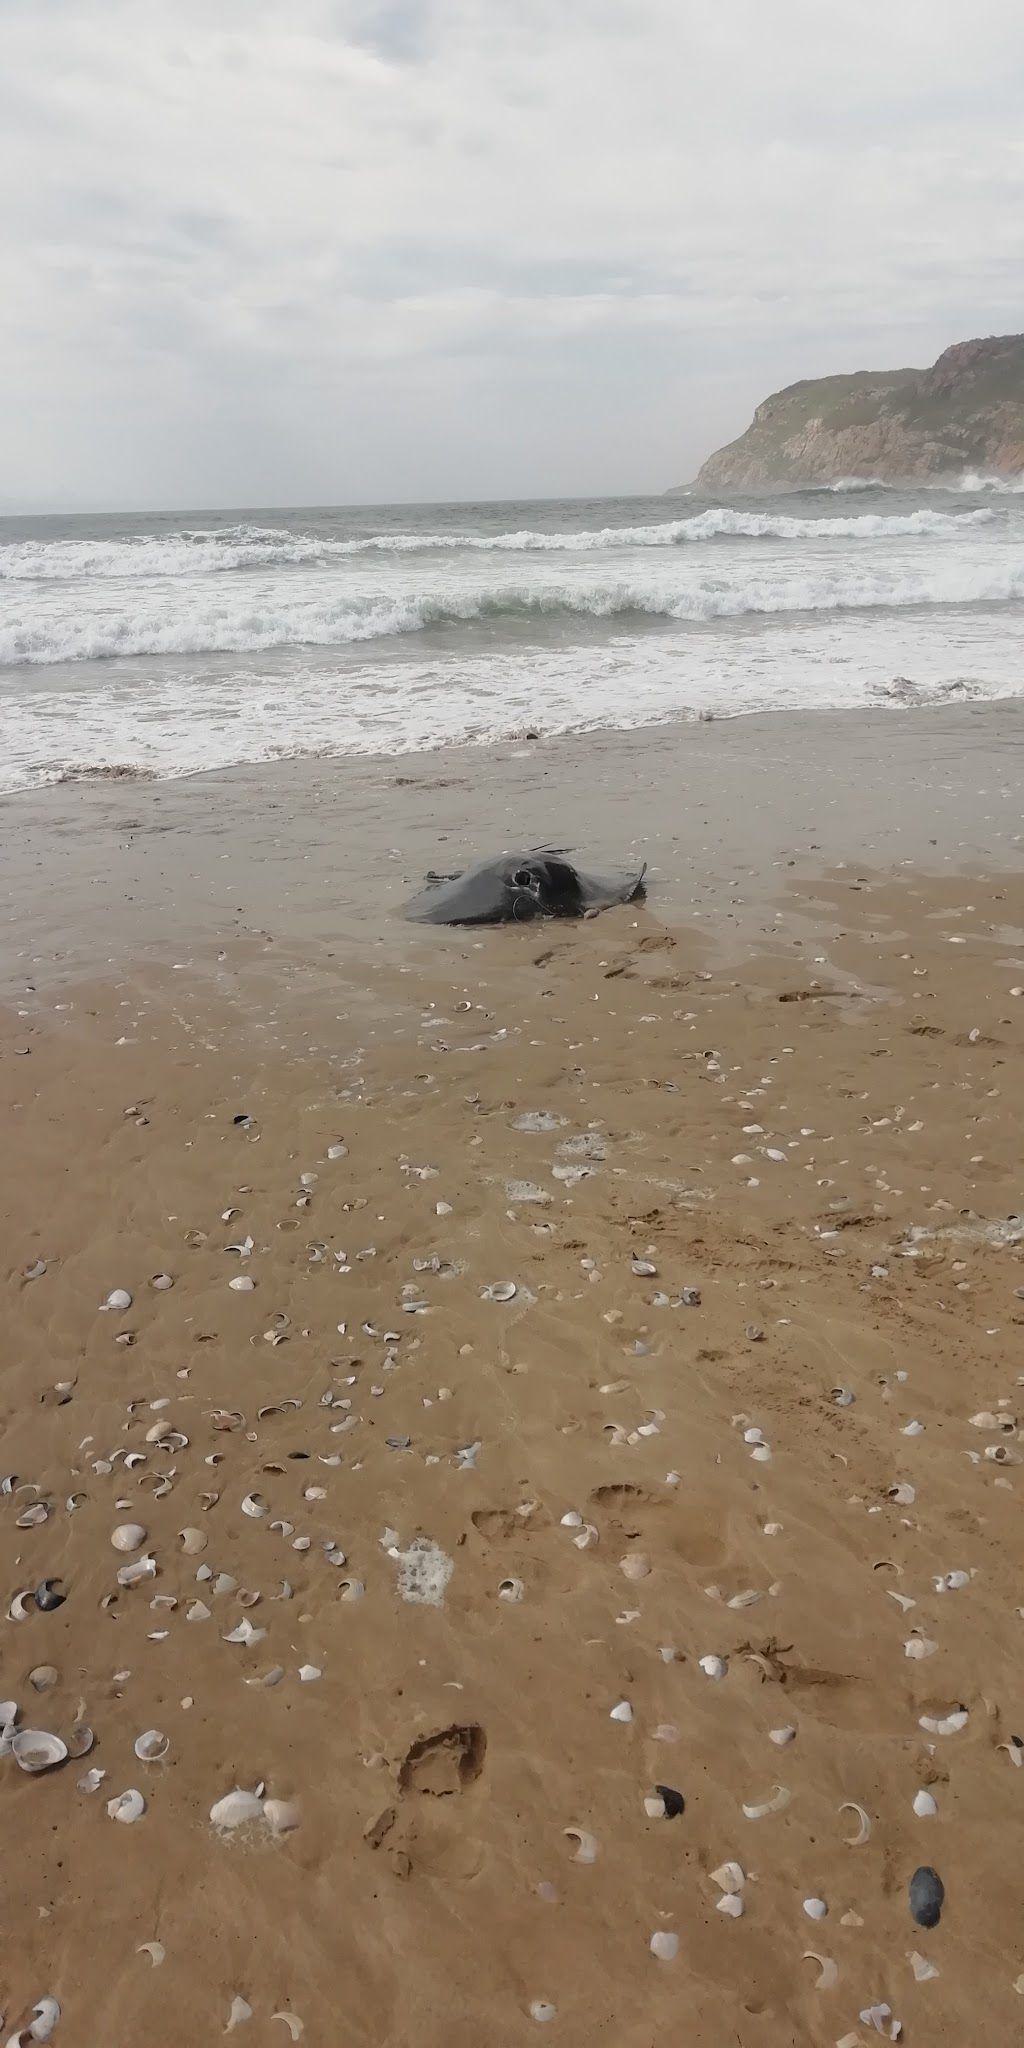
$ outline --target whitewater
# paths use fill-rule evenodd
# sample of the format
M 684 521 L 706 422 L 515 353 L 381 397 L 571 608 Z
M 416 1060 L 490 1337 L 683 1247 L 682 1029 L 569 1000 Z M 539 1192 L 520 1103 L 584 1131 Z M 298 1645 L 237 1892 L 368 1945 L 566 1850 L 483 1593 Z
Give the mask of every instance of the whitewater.
M 754 712 L 878 705 L 900 711 L 951 696 L 981 701 L 1024 691 L 1024 496 L 1011 480 L 974 477 L 951 489 L 895 492 L 866 478 L 768 500 L 647 499 L 0 520 L 0 789 L 113 770 L 166 777 L 303 753 L 397 753 L 455 743 L 488 744 L 526 730 L 548 734 Z

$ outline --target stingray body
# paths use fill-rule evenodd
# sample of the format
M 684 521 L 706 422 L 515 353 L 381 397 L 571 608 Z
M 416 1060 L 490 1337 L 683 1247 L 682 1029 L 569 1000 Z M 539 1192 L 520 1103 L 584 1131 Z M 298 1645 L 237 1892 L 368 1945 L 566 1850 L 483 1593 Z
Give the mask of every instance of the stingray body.
M 428 877 L 427 885 L 406 907 L 406 915 L 415 921 L 454 925 L 492 924 L 548 917 L 572 917 L 642 898 L 646 865 L 637 873 L 623 877 L 596 876 L 581 870 L 568 860 L 566 850 L 546 848 L 506 854 L 456 875 Z

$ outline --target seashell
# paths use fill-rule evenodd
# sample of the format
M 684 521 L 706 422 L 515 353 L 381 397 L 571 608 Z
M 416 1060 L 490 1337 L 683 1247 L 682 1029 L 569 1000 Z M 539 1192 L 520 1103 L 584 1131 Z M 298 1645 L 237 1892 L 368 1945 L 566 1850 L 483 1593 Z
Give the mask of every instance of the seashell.
M 728 1660 L 715 1655 L 707 1655 L 698 1659 L 699 1667 L 709 1679 L 720 1680 L 726 1675 L 728 1668 Z
M 297 1803 L 268 1797 L 263 1803 L 263 1817 L 274 1834 L 281 1835 L 294 1830 L 300 1825 L 300 1810 Z
M 817 1921 L 824 1919 L 827 1915 L 828 1909 L 826 1902 L 818 1897 L 809 1897 L 803 1901 L 803 1909 L 808 1918 Z
M 644 1797 L 644 1808 L 649 1818 L 679 1818 L 685 1810 L 685 1800 L 682 1794 L 673 1788 L 660 1784 L 655 1786 L 653 1794 Z
M 906 1505 L 913 1505 L 916 1500 L 916 1489 L 909 1482 L 901 1482 L 887 1489 L 886 1497 L 895 1504 Z
M 269 1512 L 268 1505 L 258 1493 L 251 1492 L 243 1498 L 241 1505 L 242 1512 L 248 1517 L 255 1519 L 261 1518 Z
M 197 1622 L 211 1618 L 211 1611 L 202 1600 L 197 1598 L 190 1603 L 186 1610 L 185 1618 L 187 1622 Z
M 42 1502 L 37 1502 L 24 1510 L 16 1519 L 16 1527 L 26 1529 L 41 1526 L 48 1520 L 51 1511 L 48 1503 Z
M 322 1668 L 309 1664 L 303 1664 L 298 1671 L 300 1682 L 315 1682 L 322 1677 Z
M 157 1967 L 164 1962 L 166 1952 L 163 1944 L 157 1941 L 151 1941 L 138 1945 L 136 1953 L 149 1955 L 153 1968 Z
M 220 1830 L 227 1831 L 249 1824 L 263 1817 L 263 1800 L 255 1794 L 237 1788 L 216 1802 L 210 1811 L 210 1822 Z
M 661 1960 L 666 1961 L 674 1960 L 678 1954 L 679 1944 L 679 1938 L 676 1932 L 666 1931 L 656 1931 L 651 1935 L 649 1945 L 651 1953 Z
M 196 1555 L 204 1551 L 208 1544 L 208 1538 L 204 1532 L 197 1528 L 190 1526 L 179 1531 L 179 1540 L 185 1555 Z
M 739 1893 L 724 1893 L 716 1903 L 716 1909 L 725 1915 L 738 1918 L 742 1916 L 745 1910 L 743 1898 Z
M 551 2002 L 544 2000 L 533 2000 L 529 2007 L 529 2015 L 536 2023 L 545 2023 L 553 2021 L 557 2015 L 557 2009 Z
M 362 1581 L 346 1579 L 339 1583 L 338 1592 L 340 1598 L 347 1601 L 357 1600 L 363 1597 L 366 1589 Z
M 911 1963 L 914 1977 L 917 1982 L 923 1982 L 938 1977 L 939 1972 L 936 1966 L 917 1951 L 908 1952 L 908 1959 Z
M 937 1872 L 931 1866 L 920 1866 L 911 1877 L 908 1890 L 910 1913 L 916 1924 L 927 1929 L 938 1926 L 945 1897 L 945 1888 Z
M 598 1850 L 597 1838 L 592 1832 L 575 1827 L 563 1829 L 563 1836 L 576 1842 L 577 1847 L 572 1859 L 576 1863 L 591 1865 L 596 1861 Z
M 742 1810 L 747 1819 L 755 1820 L 783 1810 L 788 1806 L 792 1795 L 787 1788 L 777 1784 L 772 1793 L 766 1800 L 752 1804 L 743 1803 Z
M 819 1967 L 819 1973 L 814 1988 L 818 1990 L 832 1989 L 837 1982 L 839 1973 L 837 1964 L 832 1958 L 824 1957 L 813 1951 L 805 1951 L 801 1959 L 814 1961 Z
M 631 1264 L 631 1269 L 634 1275 L 641 1277 L 657 1277 L 657 1267 L 653 1262 L 647 1259 L 633 1257 Z
M 304 2023 L 296 2014 L 285 2011 L 279 2011 L 271 2014 L 271 2019 L 283 2022 L 288 2028 L 293 2042 L 299 2041 L 304 2031 Z
M 115 1550 L 126 1553 L 136 1550 L 145 1542 L 147 1532 L 141 1524 L 129 1522 L 118 1526 L 111 1534 L 110 1541 Z
M 170 1745 L 169 1738 L 159 1730 L 151 1729 L 139 1736 L 134 1743 L 134 1750 L 137 1758 L 147 1763 L 154 1763 L 163 1761 L 169 1753 Z
M 107 1802 L 107 1813 L 110 1818 L 125 1825 L 135 1823 L 146 1812 L 146 1801 L 137 1789 L 130 1789 Z
M 239 1275 L 232 1278 L 228 1284 L 230 1289 L 237 1292 L 248 1292 L 255 1291 L 256 1283 L 252 1277 L 247 1275 Z
M 8 2038 L 7 2048 L 30 2048 L 31 2043 L 41 2043 L 50 2040 L 61 2016 L 61 2008 L 57 1999 L 47 1995 L 33 2006 L 31 2019 L 25 2027 L 18 2030 Z
M 85 1723 L 76 1723 L 72 1730 L 68 1740 L 68 1752 L 71 1758 L 78 1760 L 88 1754 L 94 1745 L 95 1738 L 93 1730 Z
M 920 1661 L 935 1653 L 938 1647 L 937 1642 L 920 1635 L 914 1635 L 905 1641 L 904 1646 L 905 1656 L 910 1659 Z
M 258 1590 L 242 1589 L 238 1593 L 238 1602 L 243 1608 L 250 1609 L 260 1602 L 261 1595 Z M 225 1574 L 219 1574 L 214 1583 L 214 1591 L 219 1592 L 233 1589 L 236 1583 L 232 1578 L 230 1582 L 230 1588 L 221 1583 L 229 1576 Z
M 619 1568 L 623 1575 L 632 1581 L 639 1581 L 650 1575 L 651 1567 L 649 1560 L 641 1554 L 631 1554 L 620 1560 Z
M 233 1630 L 223 1636 L 223 1640 L 229 1643 L 250 1646 L 264 1639 L 267 1633 L 265 1629 L 255 1627 L 244 1617 Z
M 24 1589 L 16 1594 L 11 1601 L 8 1611 L 8 1618 L 15 1621 L 21 1621 L 28 1618 L 28 1605 L 35 1606 L 35 1596 L 32 1589 Z
M 92 1768 L 77 1781 L 77 1788 L 79 1792 L 87 1795 L 96 1792 L 107 1775 L 103 1769 Z
M 594 1524 L 584 1523 L 579 1533 L 572 1538 L 574 1546 L 582 1550 L 597 1544 L 599 1540 L 599 1532 Z
M 727 1861 L 710 1874 L 711 1880 L 721 1891 L 731 1895 L 741 1892 L 746 1882 L 746 1875 L 741 1866 L 735 1861 Z
M 935 1816 L 938 1812 L 937 1802 L 932 1794 L 926 1789 L 922 1788 L 915 1795 L 913 1802 L 913 1810 L 916 1816 L 920 1818 Z
M 513 1576 L 500 1581 L 498 1588 L 498 1597 L 509 1602 L 518 1602 L 523 1599 L 525 1590 L 523 1581 Z
M 769 1731 L 769 1739 L 778 1747 L 786 1746 L 795 1739 L 797 1731 L 793 1725 L 787 1725 Z
M 56 1667 L 49 1665 L 41 1665 L 33 1669 L 29 1674 L 29 1682 L 37 1692 L 41 1693 L 51 1689 L 58 1681 L 59 1674 Z
M 1013 1735 L 1007 1743 L 997 1745 L 997 1748 L 1006 1750 L 1013 1765 L 1020 1769 L 1024 1760 L 1024 1739 Z M 0 1710 L 0 1720 L 2 1720 L 2 1710 Z
M 68 1754 L 67 1745 L 57 1736 L 46 1731 L 20 1730 L 11 1735 L 11 1751 L 21 1769 L 31 1774 L 39 1774 L 65 1761 Z
M 616 1722 L 628 1724 L 633 1721 L 633 1712 L 631 1704 L 625 1700 L 621 1700 L 610 1712 L 609 1718 Z
M 107 1312 L 124 1313 L 132 1307 L 132 1296 L 130 1292 L 122 1288 L 118 1288 L 111 1291 L 107 1298 L 100 1306 L 100 1312 Z
M 870 1837 L 872 1826 L 869 1816 L 863 1807 L 855 1802 L 843 1802 L 837 1810 L 841 1813 L 849 1811 L 857 1816 L 859 1824 L 857 1832 L 853 1836 L 845 1838 L 847 1846 L 859 1846 L 864 1844 Z
M 173 1287 L 174 1283 L 173 1277 L 164 1271 L 151 1276 L 150 1285 L 155 1291 L 165 1291 Z
M 494 1283 L 482 1290 L 481 1299 L 504 1303 L 514 1298 L 518 1291 L 517 1283 L 510 1281 Z
M 149 1554 L 118 1570 L 117 1581 L 120 1586 L 128 1588 L 156 1575 L 156 1560 Z
M 228 2035 L 237 2026 L 250 2020 L 253 2015 L 253 2009 L 245 1999 L 236 1994 L 232 1999 L 227 2022 L 223 2032 Z
M 967 1724 L 969 1716 L 967 1708 L 959 1707 L 941 1716 L 924 1715 L 919 1718 L 919 1726 L 931 1733 L 946 1735 L 961 1731 Z

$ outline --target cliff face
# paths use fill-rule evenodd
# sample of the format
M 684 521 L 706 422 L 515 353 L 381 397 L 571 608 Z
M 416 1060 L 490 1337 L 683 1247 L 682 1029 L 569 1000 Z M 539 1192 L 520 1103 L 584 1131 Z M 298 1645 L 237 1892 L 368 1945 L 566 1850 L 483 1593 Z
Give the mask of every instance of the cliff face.
M 1024 473 L 1024 334 L 967 341 L 948 348 L 930 369 L 859 373 L 799 383 L 770 396 L 757 410 L 749 430 L 706 460 L 695 482 L 700 490 L 741 492 L 832 482 L 844 477 L 875 477 L 891 482 L 955 475 L 970 470 L 1002 474 Z

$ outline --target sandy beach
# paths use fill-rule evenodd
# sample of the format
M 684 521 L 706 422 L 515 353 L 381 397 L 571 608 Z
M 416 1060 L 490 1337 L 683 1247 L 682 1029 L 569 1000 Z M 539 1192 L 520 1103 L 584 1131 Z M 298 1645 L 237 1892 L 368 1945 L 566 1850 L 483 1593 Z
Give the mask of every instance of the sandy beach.
M 0 2002 L 7 2038 L 47 1996 L 61 2002 L 60 2048 L 187 2048 L 223 2037 L 334 2048 L 468 2048 L 529 2042 L 805 2048 L 898 2039 L 921 2048 L 1002 2048 L 1024 2022 L 1020 1487 L 1024 1234 L 1020 1147 L 1024 1021 L 1021 715 L 1013 706 L 762 718 L 355 762 L 298 761 L 175 782 L 89 781 L 2 799 L 3 1312 L 0 1695 L 16 1704 L 0 1769 L 5 1857 Z M 650 861 L 649 901 L 582 922 L 479 932 L 408 927 L 399 907 L 429 868 L 544 839 L 600 861 Z M 922 1866 L 945 1886 L 937 1925 L 914 1922 L 907 1887 Z M 31 1729 L 60 1738 L 52 1769 L 30 1770 Z

